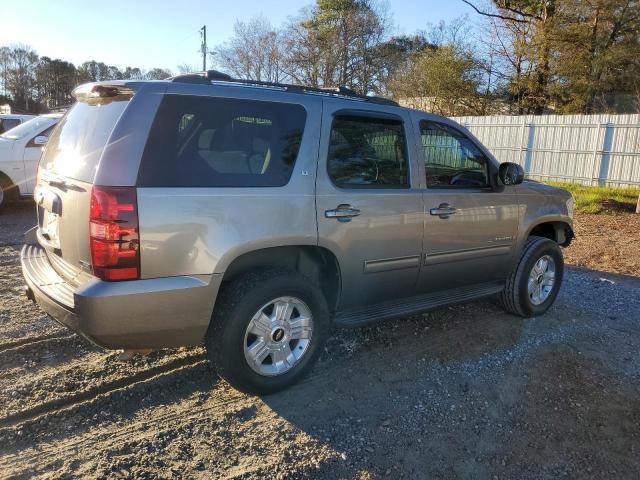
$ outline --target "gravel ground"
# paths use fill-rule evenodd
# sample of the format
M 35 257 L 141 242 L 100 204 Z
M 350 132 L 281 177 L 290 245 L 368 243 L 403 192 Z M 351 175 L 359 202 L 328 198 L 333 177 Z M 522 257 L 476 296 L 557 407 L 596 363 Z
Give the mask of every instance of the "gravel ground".
M 503 313 L 492 300 L 475 302 L 366 328 L 335 332 L 317 366 L 305 380 L 284 393 L 258 398 L 241 394 L 215 379 L 200 348 L 157 352 L 130 362 L 119 362 L 116 353 L 101 351 L 55 324 L 24 299 L 18 258 L 22 232 L 33 222 L 32 208 L 26 205 L 0 218 L 0 478 L 326 478 L 637 478 L 640 463 L 640 278 L 571 267 L 556 305 L 544 316 L 525 320 Z

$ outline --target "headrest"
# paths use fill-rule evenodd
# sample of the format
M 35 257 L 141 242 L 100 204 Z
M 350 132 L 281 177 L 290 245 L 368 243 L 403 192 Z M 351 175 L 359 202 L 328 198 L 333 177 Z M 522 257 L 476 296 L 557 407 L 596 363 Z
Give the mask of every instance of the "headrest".
M 203 150 L 210 150 L 212 141 L 215 130 L 213 129 L 205 129 L 201 134 L 198 140 L 198 149 Z

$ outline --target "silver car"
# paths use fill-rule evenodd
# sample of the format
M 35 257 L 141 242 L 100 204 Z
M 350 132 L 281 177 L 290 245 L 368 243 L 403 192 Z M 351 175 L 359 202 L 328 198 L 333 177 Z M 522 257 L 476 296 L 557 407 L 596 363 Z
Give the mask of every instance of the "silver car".
M 190 346 L 203 342 L 220 376 L 242 391 L 262 394 L 278 391 L 297 381 L 312 364 L 333 326 L 352 327 L 496 294 L 509 312 L 525 317 L 543 314 L 555 300 L 564 275 L 561 247 L 571 243 L 573 200 L 569 192 L 523 180 L 523 169 L 515 163 L 500 164 L 466 129 L 446 118 L 401 107 L 386 99 L 359 96 L 344 88 L 324 89 L 238 80 L 212 71 L 178 76 L 166 81 L 117 81 L 83 85 L 73 92 L 77 102 L 52 133 L 40 164 L 36 190 L 38 226 L 28 232 L 21 258 L 27 294 L 56 320 L 106 348 L 131 350 Z

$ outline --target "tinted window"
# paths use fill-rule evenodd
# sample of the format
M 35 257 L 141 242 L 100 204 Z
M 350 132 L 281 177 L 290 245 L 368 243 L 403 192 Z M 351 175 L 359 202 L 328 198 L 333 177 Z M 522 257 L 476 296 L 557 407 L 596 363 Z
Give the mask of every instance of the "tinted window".
M 406 144 L 402 122 L 394 120 L 360 117 L 345 116 L 335 118 L 332 125 L 328 157 L 328 168 L 329 176 L 337 186 L 345 188 L 408 188 Z
M 42 145 L 36 145 L 35 142 L 35 138 L 39 136 L 49 137 L 50 136 L 52 131 L 55 127 L 56 125 L 54 124 L 39 133 L 28 142 L 27 147 L 37 147 L 41 149 Z
M 140 186 L 211 187 L 264 187 L 285 185 L 291 176 L 301 142 L 306 116 L 304 108 L 300 105 L 237 99 L 172 95 L 167 95 L 162 102 L 153 124 L 144 154 L 138 181 Z
M 62 119 L 49 138 L 41 163 L 44 169 L 50 169 L 60 175 L 88 182 L 93 182 L 101 155 L 114 128 L 122 113 L 128 104 L 128 100 L 110 100 L 103 103 L 93 103 L 77 102 Z
M 0 133 L 6 132 L 7 131 L 15 127 L 21 123 L 19 119 L 2 119 L 4 120 L 0 120 L 1 124 L 0 129 Z
M 487 159 L 471 140 L 459 131 L 446 125 L 421 120 L 420 125 L 422 145 L 424 154 L 427 187 L 475 188 L 488 186 L 488 163 Z
M 5 133 L 1 137 L 12 140 L 24 139 L 31 136 L 36 135 L 54 122 L 50 117 L 36 117 L 25 122 Z

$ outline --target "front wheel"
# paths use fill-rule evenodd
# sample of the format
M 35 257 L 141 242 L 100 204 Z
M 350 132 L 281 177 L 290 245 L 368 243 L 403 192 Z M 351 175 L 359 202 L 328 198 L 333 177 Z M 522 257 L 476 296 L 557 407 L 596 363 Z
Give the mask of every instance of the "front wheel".
M 5 177 L 0 173 L 0 211 L 4 209 L 10 201 L 14 200 L 14 192 L 11 187 L 12 187 L 11 182 Z
M 535 316 L 544 314 L 551 306 L 557 297 L 562 282 L 564 270 L 564 263 L 562 253 L 558 244 L 547 238 L 532 236 L 526 242 L 517 265 L 507 280 L 505 288 L 501 295 L 502 304 L 507 311 L 525 317 Z
M 288 387 L 296 382 L 309 370 L 326 339 L 329 329 L 329 315 L 325 299 L 320 289 L 305 277 L 295 272 L 273 270 L 247 274 L 225 286 L 220 294 L 206 338 L 207 353 L 221 377 L 237 389 L 248 393 L 259 394 L 273 393 Z

